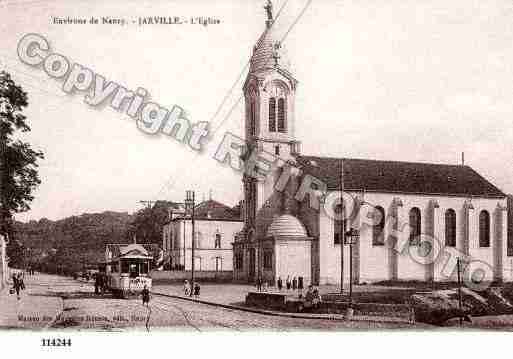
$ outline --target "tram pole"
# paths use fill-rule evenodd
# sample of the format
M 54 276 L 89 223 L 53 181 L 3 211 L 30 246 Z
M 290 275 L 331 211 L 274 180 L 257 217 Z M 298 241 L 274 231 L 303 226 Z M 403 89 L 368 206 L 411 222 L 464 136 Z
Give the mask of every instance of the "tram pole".
M 337 214 L 341 216 L 340 221 L 340 233 L 339 237 L 340 247 L 340 257 L 341 255 L 340 264 L 340 293 L 343 294 L 344 290 L 344 250 L 345 226 L 345 209 L 344 196 L 343 198 L 344 192 L 344 173 L 343 158 L 340 161 L 340 186 L 341 190 L 340 201 L 341 211 Z
M 190 296 L 193 296 L 194 284 L 195 257 L 194 259 L 195 251 L 195 192 L 188 190 L 186 193 L 186 197 L 185 202 L 186 206 L 191 209 L 191 223 L 192 231 L 191 236 L 192 240 L 191 251 L 191 281 L 190 286 L 191 284 Z

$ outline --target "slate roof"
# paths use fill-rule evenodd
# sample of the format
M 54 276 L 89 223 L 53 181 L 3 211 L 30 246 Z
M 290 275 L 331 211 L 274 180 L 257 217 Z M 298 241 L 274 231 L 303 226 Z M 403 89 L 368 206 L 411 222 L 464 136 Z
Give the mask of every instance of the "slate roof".
M 210 199 L 199 204 L 195 207 L 195 219 L 200 220 L 219 220 L 240 221 L 240 214 L 235 211 L 230 207 L 214 200 Z
M 505 197 L 504 193 L 480 175 L 470 167 L 465 165 L 455 165 L 424 163 L 374 160 L 343 158 L 344 166 L 344 190 L 362 190 L 375 192 L 446 195 L 451 196 L 471 196 L 501 198 Z M 307 156 L 297 156 L 296 159 L 304 172 L 312 175 L 325 182 L 329 190 L 340 190 L 340 178 L 341 158 Z

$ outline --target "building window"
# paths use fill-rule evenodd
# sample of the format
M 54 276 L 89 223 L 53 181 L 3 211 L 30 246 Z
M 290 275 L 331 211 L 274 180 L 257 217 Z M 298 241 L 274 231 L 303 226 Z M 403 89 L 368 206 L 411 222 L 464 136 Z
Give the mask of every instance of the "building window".
M 285 100 L 284 98 L 280 98 L 278 101 L 278 131 L 284 133 L 282 132 L 286 132 L 285 121 Z
M 250 103 L 250 135 L 255 136 L 256 134 L 256 115 L 255 102 L 254 98 L 251 98 Z
M 221 234 L 217 233 L 215 235 L 215 248 L 221 248 Z
M 122 260 L 121 263 L 121 273 L 128 273 L 129 271 L 129 262 L 124 260 Z
M 243 269 L 243 257 L 242 253 L 237 253 L 235 256 L 235 268 L 240 270 Z
M 479 215 L 479 246 L 482 247 L 490 247 L 490 217 L 489 213 L 485 210 L 482 210 Z
M 269 131 L 272 132 L 276 132 L 276 98 L 273 97 L 269 99 Z
M 202 233 L 198 231 L 195 232 L 194 244 L 194 248 L 201 248 L 202 242 Z
M 419 208 L 415 207 L 414 207 L 410 210 L 409 214 L 409 218 L 410 234 L 409 239 L 410 245 L 419 245 L 420 243 L 421 225 L 421 212 Z
M 272 269 L 272 252 L 270 251 L 265 251 L 264 254 L 263 258 L 264 262 L 263 265 L 264 269 Z
M 279 156 L 280 154 L 280 147 L 281 146 L 277 145 L 275 147 L 275 155 Z
M 335 206 L 334 211 L 334 216 L 335 218 L 333 224 L 334 222 L 334 244 L 340 244 L 342 240 L 341 231 L 342 227 L 341 229 L 342 223 L 340 222 L 342 221 L 337 218 L 342 217 L 340 204 L 339 204 Z
M 250 223 L 254 223 L 256 216 L 256 212 L 257 212 L 256 208 L 257 194 L 256 182 L 252 180 L 250 183 Z
M 454 210 L 452 209 L 448 209 L 445 213 L 445 245 L 451 247 L 455 247 L 456 245 L 456 214 Z
M 373 227 L 372 231 L 373 235 L 373 239 L 372 244 L 375 246 L 384 245 L 384 238 L 385 216 L 385 212 L 383 207 L 379 206 L 374 208 L 372 216 L 373 222 Z

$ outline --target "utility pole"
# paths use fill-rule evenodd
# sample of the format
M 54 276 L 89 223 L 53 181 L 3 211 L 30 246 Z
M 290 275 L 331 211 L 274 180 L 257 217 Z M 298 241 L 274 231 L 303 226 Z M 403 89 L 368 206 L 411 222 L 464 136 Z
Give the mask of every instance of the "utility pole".
M 350 272 L 349 285 L 349 299 L 350 305 L 352 305 L 352 301 L 353 283 L 353 258 L 352 260 L 353 254 L 353 247 L 352 238 L 350 238 L 351 242 L 349 244 L 349 250 L 350 248 L 349 257 L 349 267 Z
M 194 286 L 194 281 L 195 261 L 195 207 L 195 194 L 193 190 L 192 195 L 192 215 L 191 219 L 192 227 L 192 260 L 191 281 L 191 287 L 190 296 L 192 296 L 192 293 L 194 289 L 192 286 Z
M 463 323 L 462 310 L 462 302 L 461 283 L 461 266 L 460 259 L 458 256 L 457 261 L 457 267 L 458 287 L 458 291 L 459 311 L 459 321 L 461 327 Z
M 193 296 L 194 285 L 195 257 L 194 259 L 195 251 L 195 192 L 190 190 L 186 191 L 185 207 L 191 209 L 191 218 L 192 232 L 191 239 L 192 237 L 191 256 L 191 287 L 190 296 Z M 185 229 L 185 224 L 184 227 Z
M 343 194 L 344 194 L 344 171 L 343 158 L 340 161 L 340 187 L 341 191 L 340 202 L 340 207 L 341 205 L 340 211 L 337 215 L 339 214 L 342 218 L 340 220 L 340 233 L 339 237 L 340 245 L 340 254 L 341 258 L 340 263 L 341 268 L 340 285 L 340 293 L 343 294 L 344 272 L 344 248 L 345 226 L 345 206 Z

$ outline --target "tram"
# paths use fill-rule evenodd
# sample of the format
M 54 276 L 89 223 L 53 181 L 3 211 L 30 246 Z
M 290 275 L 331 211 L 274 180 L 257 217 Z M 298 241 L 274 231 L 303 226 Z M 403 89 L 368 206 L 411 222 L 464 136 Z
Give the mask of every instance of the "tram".
M 120 245 L 116 244 L 108 244 L 106 251 L 105 273 L 107 289 L 110 290 L 115 297 L 126 298 L 139 295 L 142 290 L 145 286 L 151 290 L 152 282 L 150 272 L 150 268 L 153 258 L 148 251 L 143 245 L 137 244 Z

